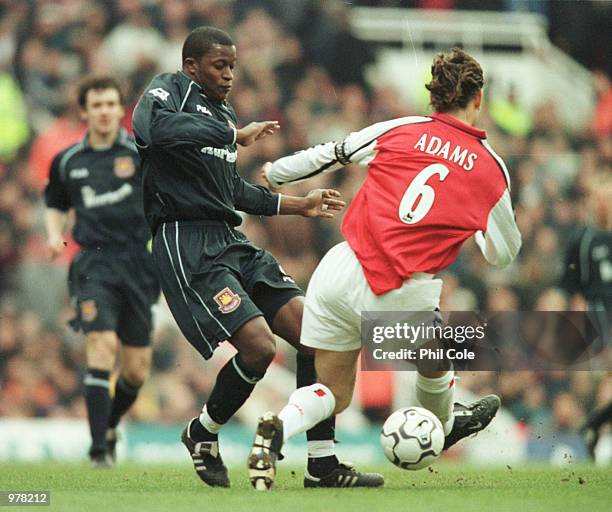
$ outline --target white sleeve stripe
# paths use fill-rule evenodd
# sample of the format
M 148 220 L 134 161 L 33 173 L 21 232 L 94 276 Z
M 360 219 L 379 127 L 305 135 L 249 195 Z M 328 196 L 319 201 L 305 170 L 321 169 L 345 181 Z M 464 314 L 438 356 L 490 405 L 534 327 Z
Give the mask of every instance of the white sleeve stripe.
M 486 139 L 481 139 L 480 142 L 496 161 L 498 164 L 504 175 L 508 190 L 510 190 L 510 179 L 508 171 L 504 162 L 497 154 L 490 145 Z
M 278 199 L 277 206 L 276 215 L 280 215 L 281 201 L 282 194 L 280 192 L 278 195 Z
M 233 134 L 233 139 L 231 144 L 234 145 L 236 143 L 237 137 L 237 128 L 233 127 L 232 127 L 234 135 Z
M 186 93 L 181 103 L 179 110 L 181 113 L 187 100 L 189 96 L 191 89 L 191 88 L 194 83 L 195 82 L 191 81 L 188 88 Z

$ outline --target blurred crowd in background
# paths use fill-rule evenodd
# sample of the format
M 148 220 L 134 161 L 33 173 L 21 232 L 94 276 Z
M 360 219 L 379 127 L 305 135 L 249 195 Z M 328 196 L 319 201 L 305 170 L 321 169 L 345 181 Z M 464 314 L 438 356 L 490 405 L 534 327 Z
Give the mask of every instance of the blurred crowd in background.
M 373 88 L 364 80 L 364 69 L 376 58 L 373 49 L 350 35 L 345 2 L 304 0 L 216 1 L 190 0 L 0 0 L 0 416 L 85 417 L 81 375 L 85 367 L 82 339 L 65 325 L 71 311 L 66 296 L 66 266 L 77 248 L 71 242 L 61 260 L 49 264 L 45 246 L 41 196 L 51 159 L 58 151 L 78 140 L 85 133 L 73 96 L 75 82 L 87 72 L 113 72 L 123 79 L 129 94 L 125 126 L 130 129 L 131 109 L 154 73 L 179 69 L 182 41 L 193 27 L 209 23 L 231 33 L 238 48 L 237 78 L 230 98 L 242 125 L 254 120 L 279 119 L 282 132 L 239 151 L 238 169 L 245 178 L 257 182 L 260 164 L 313 144 L 342 137 L 373 122 L 426 112 L 426 106 L 404 104 L 396 90 L 385 86 Z M 444 272 L 443 310 L 561 310 L 585 307 L 560 289 L 566 247 L 588 219 L 585 191 L 593 175 L 612 172 L 612 89 L 599 50 L 573 47 L 570 33 L 559 44 L 592 67 L 598 102 L 590 125 L 569 133 L 560 121 L 551 102 L 532 111 L 488 97 L 480 122 L 511 173 L 513 199 L 524 245 L 517 261 L 505 271 L 487 268 L 474 242 L 468 241 L 454 265 Z M 477 392 L 497 391 L 513 414 L 533 429 L 575 430 L 594 406 L 612 400 L 612 375 L 593 372 L 508 372 L 465 374 L 460 383 Z M 130 417 L 135 420 L 181 422 L 194 414 L 211 389 L 213 376 L 161 308 L 162 323 L 155 333 L 154 371 Z M 340 220 L 247 217 L 241 227 L 250 239 L 274 253 L 288 273 L 304 286 L 324 253 L 341 239 Z M 391 410 L 394 384 L 391 375 L 361 373 L 357 401 L 370 418 L 378 422 Z M 364 177 L 364 170 L 350 166 L 334 174 L 322 176 L 293 188 L 295 194 L 324 185 L 338 188 L 349 202 Z M 425 0 L 412 2 L 364 2 L 360 4 L 441 8 L 470 7 L 470 2 Z M 499 1 L 499 8 L 545 10 L 541 2 Z M 293 369 L 292 350 L 282 348 L 277 362 Z M 598 2 L 581 2 L 585 12 L 597 12 Z M 552 36 L 559 27 L 551 17 Z

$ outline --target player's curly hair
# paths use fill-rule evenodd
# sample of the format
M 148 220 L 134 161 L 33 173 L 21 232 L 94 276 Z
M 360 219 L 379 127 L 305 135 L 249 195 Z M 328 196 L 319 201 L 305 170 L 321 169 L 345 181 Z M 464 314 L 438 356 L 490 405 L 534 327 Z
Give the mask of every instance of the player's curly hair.
M 441 113 L 467 107 L 468 102 L 482 89 L 484 82 L 483 71 L 479 63 L 465 51 L 456 47 L 445 53 L 438 53 L 434 58 L 431 69 L 432 79 L 425 87 L 431 92 L 431 104 L 436 111 Z

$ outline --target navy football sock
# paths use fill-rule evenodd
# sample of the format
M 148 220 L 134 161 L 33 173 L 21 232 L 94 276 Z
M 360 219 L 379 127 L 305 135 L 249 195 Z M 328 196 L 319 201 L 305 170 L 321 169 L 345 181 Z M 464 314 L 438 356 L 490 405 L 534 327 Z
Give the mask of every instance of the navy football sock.
M 88 418 L 92 440 L 92 445 L 90 451 L 90 455 L 98 455 L 105 452 L 106 448 L 105 438 L 111 407 L 111 402 L 109 392 L 109 371 L 89 368 L 84 380 L 85 388 L 85 395 L 88 414 Z
M 217 377 L 215 385 L 206 404 L 206 412 L 214 422 L 221 425 L 227 422 L 247 400 L 256 384 L 265 375 L 248 368 L 241 360 L 237 354 L 222 368 Z M 217 439 L 217 434 L 209 431 L 198 421 L 194 421 L 191 426 L 190 437 L 196 441 L 212 441 Z
M 138 394 L 140 388 L 132 385 L 126 381 L 124 377 L 120 375 L 115 387 L 115 395 L 112 404 L 108 426 L 110 428 L 116 428 L 121 418 L 133 404 L 137 398 Z
M 600 409 L 595 410 L 589 417 L 587 421 L 587 427 L 598 431 L 604 424 L 612 421 L 612 401 L 607 405 Z

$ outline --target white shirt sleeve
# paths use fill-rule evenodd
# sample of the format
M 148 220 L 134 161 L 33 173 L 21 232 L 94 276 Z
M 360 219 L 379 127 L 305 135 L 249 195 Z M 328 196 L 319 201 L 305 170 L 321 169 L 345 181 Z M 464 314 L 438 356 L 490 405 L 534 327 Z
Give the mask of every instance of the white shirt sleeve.
M 475 240 L 486 260 L 493 265 L 502 268 L 510 264 L 514 259 L 518 253 L 522 243 L 521 235 L 516 224 L 512 207 L 509 191 L 507 189 L 488 215 L 486 233 L 479 231 L 475 234 Z
M 375 148 L 377 139 L 385 133 L 397 127 L 408 124 L 431 122 L 432 118 L 416 116 L 410 116 L 374 124 L 356 132 L 352 132 L 341 142 L 329 142 L 315 146 L 286 157 L 276 160 L 266 174 L 269 183 L 275 188 L 279 188 L 287 184 L 294 184 L 323 173 L 335 171 L 351 163 L 357 163 L 365 166 L 373 159 L 376 154 Z

